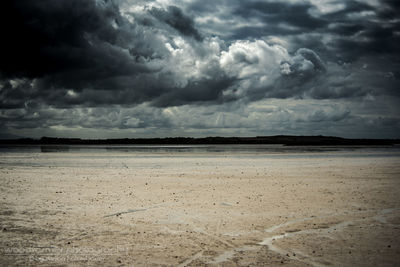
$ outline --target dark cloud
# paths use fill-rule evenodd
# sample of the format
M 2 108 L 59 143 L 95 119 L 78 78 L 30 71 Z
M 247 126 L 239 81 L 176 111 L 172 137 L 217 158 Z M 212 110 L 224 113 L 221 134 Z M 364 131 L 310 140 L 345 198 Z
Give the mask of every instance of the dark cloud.
M 130 62 L 129 57 L 123 55 L 117 48 L 132 49 L 141 49 L 137 47 L 132 47 L 132 42 L 135 37 L 133 25 L 127 23 L 125 19 L 121 16 L 117 5 L 111 1 L 99 2 L 92 1 L 64 0 L 57 1 L 46 0 L 42 1 L 6 1 L 2 3 L 0 24 L 2 34 L 6 37 L 1 43 L 1 59 L 0 67 L 3 74 L 10 76 L 39 77 L 56 73 L 81 70 L 86 71 L 96 66 L 93 71 L 105 71 L 101 74 L 111 75 L 122 70 L 130 73 L 134 73 L 144 68 Z
M 365 29 L 365 27 L 364 25 L 348 23 L 347 24 L 343 23 L 341 24 L 339 24 L 333 25 L 331 29 L 330 28 L 330 32 L 341 36 L 352 36 L 355 34 L 356 34 Z
M 138 55 L 145 57 L 153 52 L 139 40 L 140 30 L 121 16 L 118 6 L 113 1 L 88 1 L 66 0 L 54 1 L 46 0 L 44 1 L 7 1 L 2 4 L 2 12 L 0 24 L 2 34 L 7 37 L 1 44 L 0 55 L 2 59 L 0 63 L 1 76 L 3 80 L 23 78 L 25 82 L 16 84 L 11 92 L 6 81 L 6 86 L 2 93 L 6 97 L 2 98 L 3 106 L 15 105 L 19 101 L 26 99 L 36 99 L 55 104 L 69 101 L 62 97 L 66 91 L 71 89 L 80 92 L 88 89 L 105 90 L 125 89 L 132 86 L 121 83 L 121 77 L 134 77 L 139 74 L 151 72 L 146 66 L 136 60 Z M 18 95 L 18 100 L 9 100 Z
M 350 13 L 340 12 L 340 16 L 337 15 L 333 16 L 332 25 L 327 32 L 332 34 L 332 40 L 330 44 L 332 54 L 344 61 L 354 61 L 363 56 L 374 54 L 381 56 L 390 55 L 390 57 L 395 56 L 398 60 L 400 52 L 399 47 L 394 45 L 400 41 L 397 33 L 400 29 L 400 24 L 387 18 L 380 18 L 375 15 L 382 11 L 378 10 L 373 10 L 371 14 L 355 16 L 357 18 L 352 18 Z M 369 7 L 369 11 L 372 11 L 371 7 Z M 366 7 L 364 11 L 368 10 Z
M 359 130 L 375 126 L 389 135 L 399 128 L 400 112 L 398 108 L 400 67 L 398 1 L 382 0 L 377 4 L 349 1 L 316 2 L 304 1 L 283 1 L 195 0 L 189 1 L 71 0 L 13 1 L 1 2 L 0 27 L 2 38 L 0 45 L 0 127 L 14 132 L 0 132 L 0 136 L 22 135 L 16 129 L 34 131 L 81 128 L 89 129 L 102 128 L 114 134 L 116 128 L 122 132 L 132 129 L 146 135 L 155 127 L 165 135 L 175 129 L 185 129 L 189 135 L 195 132 L 211 133 L 215 130 L 226 134 L 227 129 L 237 134 L 273 132 L 259 125 L 275 121 L 276 134 L 298 130 L 305 134 L 329 128 L 330 124 L 342 129 L 351 124 L 360 124 Z M 272 108 L 266 102 L 278 102 Z M 361 119 L 368 118 L 369 125 Z M 389 101 L 388 107 L 382 108 Z
M 382 0 L 381 3 L 381 8 L 378 12 L 379 17 L 382 19 L 386 20 L 390 19 L 394 19 L 398 18 L 398 11 L 400 8 L 400 2 L 395 0 Z
M 308 121 L 315 122 L 320 122 L 325 121 L 323 122 L 330 121 L 340 121 L 345 119 L 350 115 L 350 111 L 346 110 L 347 111 L 336 111 L 328 113 L 324 110 L 321 110 L 321 109 L 312 113 L 307 117 Z
M 382 12 L 391 12 L 396 10 L 396 4 L 391 1 L 384 1 L 379 8 L 373 7 L 367 4 L 354 1 L 345 1 L 345 8 L 339 11 L 327 14 L 323 17 L 330 21 L 331 25 L 327 30 L 327 33 L 333 33 L 331 47 L 332 53 L 342 60 L 347 61 L 354 61 L 366 55 L 376 54 L 379 55 L 389 55 L 398 57 L 400 50 L 395 44 L 399 41 L 399 37 L 394 33 L 400 30 L 398 22 L 392 22 L 390 16 L 382 16 Z
M 233 33 L 228 37 L 233 40 L 238 39 L 252 39 L 260 37 L 260 36 L 283 35 L 298 34 L 300 31 L 297 29 L 293 29 L 276 25 L 269 25 L 268 27 L 264 26 L 242 26 L 235 29 Z
M 169 6 L 166 10 L 158 8 L 153 8 L 149 11 L 153 16 L 162 21 L 166 23 L 184 35 L 194 37 L 197 41 L 201 41 L 203 38 L 199 32 L 195 28 L 193 20 L 189 17 L 183 14 L 182 10 L 175 6 Z
M 311 16 L 308 12 L 312 5 L 306 4 L 296 4 L 273 2 L 259 2 L 248 2 L 241 6 L 236 12 L 242 16 L 246 18 L 250 18 L 255 16 L 259 16 L 266 22 L 274 22 L 272 23 L 281 22 L 285 22 L 294 26 L 298 27 L 311 28 L 315 29 L 316 27 L 325 25 L 327 23 Z
M 284 23 L 297 28 L 300 30 L 315 30 L 325 26 L 329 23 L 325 20 L 311 15 L 309 11 L 313 6 L 307 3 L 295 3 L 295 4 L 283 2 L 277 2 L 253 1 L 247 2 L 247 1 L 238 7 L 235 13 L 246 19 L 252 19 L 257 18 L 266 23 L 266 26 L 275 24 Z
M 330 23 L 344 22 L 346 23 L 350 22 L 350 23 L 355 21 L 357 22 L 361 22 L 364 20 L 357 17 L 357 14 L 360 14 L 361 12 L 368 11 L 375 11 L 375 9 L 371 6 L 366 3 L 364 3 L 357 1 L 347 0 L 349 1 L 344 1 L 341 3 L 345 6 L 344 7 L 337 11 L 331 12 L 322 16 L 322 18 L 323 18 Z
M 297 3 L 268 1 L 247 1 L 243 3 L 233 2 L 234 10 L 233 14 L 244 26 L 231 27 L 230 38 L 234 40 L 238 38 L 243 39 L 253 39 L 262 36 L 281 36 L 292 39 L 293 52 L 302 47 L 310 48 L 323 55 L 328 60 L 354 61 L 361 57 L 370 53 L 383 54 L 400 54 L 396 45 L 398 39 L 399 23 L 393 20 L 398 8 L 398 2 L 389 0 L 376 7 L 357 1 L 346 1 L 334 3 L 343 5 L 335 11 L 324 13 L 317 12 L 318 8 L 310 3 L 306 2 Z M 332 39 L 329 43 L 323 42 L 324 37 Z M 255 24 L 253 26 L 247 24 Z
M 226 9 L 229 4 L 231 5 L 235 5 L 237 4 L 235 0 L 229 1 L 231 0 L 223 0 L 219 1 L 209 0 L 195 0 L 189 2 L 187 8 L 189 11 L 199 15 L 202 14 L 208 14 L 213 13 L 217 11 L 222 8 Z
M 154 105 L 158 107 L 167 107 L 172 105 L 177 106 L 189 103 L 208 102 L 220 102 L 228 100 L 230 99 L 223 99 L 222 92 L 234 83 L 235 80 L 233 78 L 225 77 L 220 78 L 209 79 L 198 81 L 191 81 L 183 88 L 175 90 L 170 90 L 170 93 L 161 96 L 155 100 Z
M 368 28 L 357 34 L 358 38 L 347 38 L 339 37 L 333 40 L 331 51 L 335 53 L 336 57 L 344 61 L 351 62 L 356 60 L 364 56 L 368 56 L 372 55 L 389 57 L 388 60 L 393 61 L 399 60 L 400 50 L 396 43 L 400 42 L 400 37 L 396 35 L 393 28 L 388 28 L 377 25 Z

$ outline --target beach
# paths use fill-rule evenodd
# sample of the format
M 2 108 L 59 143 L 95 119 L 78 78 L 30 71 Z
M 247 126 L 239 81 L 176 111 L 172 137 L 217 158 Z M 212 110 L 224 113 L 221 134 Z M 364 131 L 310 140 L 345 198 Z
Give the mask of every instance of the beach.
M 398 266 L 400 261 L 400 159 L 398 151 L 355 149 L 288 150 L 283 152 L 275 150 L 240 149 L 233 151 L 220 146 L 209 150 L 195 149 L 138 149 L 68 150 L 58 149 L 27 151 L 17 149 L 0 153 L 0 227 L 0 265 L 5 266 L 161 266 L 370 266 Z

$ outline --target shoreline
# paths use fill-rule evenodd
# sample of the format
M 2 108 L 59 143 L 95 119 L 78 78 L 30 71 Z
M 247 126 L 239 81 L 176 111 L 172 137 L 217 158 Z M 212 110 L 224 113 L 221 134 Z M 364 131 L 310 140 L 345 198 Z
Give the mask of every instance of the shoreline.
M 400 144 L 400 139 L 384 139 L 362 138 L 346 138 L 331 136 L 304 136 L 282 135 L 277 135 L 273 136 L 239 137 L 220 137 L 220 136 L 196 138 L 192 137 L 175 137 L 153 138 L 130 138 L 108 139 L 92 139 L 70 138 L 44 137 L 37 139 L 30 138 L 10 139 L 0 139 L 0 144 L 9 145 L 21 144 L 26 145 L 30 144 L 43 145 L 215 145 L 219 144 L 232 145 L 248 144 L 261 145 L 268 145 L 303 146 L 338 146 L 342 145 L 347 146 L 392 146 Z

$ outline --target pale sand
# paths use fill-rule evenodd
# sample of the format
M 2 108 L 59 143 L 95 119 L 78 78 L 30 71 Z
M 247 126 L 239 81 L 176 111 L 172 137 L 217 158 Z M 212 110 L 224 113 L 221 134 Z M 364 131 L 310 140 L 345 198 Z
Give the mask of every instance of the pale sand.
M 191 266 L 213 265 L 228 266 L 274 266 L 278 265 L 307 266 L 398 266 L 400 262 L 400 162 L 399 157 L 319 157 L 312 154 L 299 157 L 251 157 L 244 155 L 202 154 L 198 156 L 181 154 L 138 155 L 123 153 L 104 153 L 99 155 L 84 153 L 6 153 L 1 155 L 0 184 L 1 199 L 0 206 L 0 265 L 35 265 L 56 266 L 60 265 Z

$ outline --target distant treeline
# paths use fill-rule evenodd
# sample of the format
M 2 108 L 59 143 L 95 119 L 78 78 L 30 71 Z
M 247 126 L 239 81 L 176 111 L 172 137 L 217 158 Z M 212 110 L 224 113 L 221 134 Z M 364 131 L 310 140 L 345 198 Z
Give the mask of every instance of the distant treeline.
M 120 145 L 124 144 L 128 145 L 145 144 L 166 144 L 177 145 L 200 144 L 281 144 L 291 146 L 312 146 L 347 145 L 361 145 L 365 146 L 372 145 L 379 145 L 388 146 L 398 144 L 400 144 L 400 139 L 349 139 L 337 137 L 323 136 L 298 136 L 279 135 L 275 136 L 240 137 L 212 137 L 198 138 L 184 137 L 162 138 L 135 138 L 113 139 L 91 139 L 69 138 L 61 138 L 43 137 L 39 139 L 33 139 L 29 138 L 0 140 L 0 144 L 7 145 L 53 145 Z

